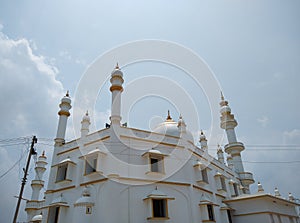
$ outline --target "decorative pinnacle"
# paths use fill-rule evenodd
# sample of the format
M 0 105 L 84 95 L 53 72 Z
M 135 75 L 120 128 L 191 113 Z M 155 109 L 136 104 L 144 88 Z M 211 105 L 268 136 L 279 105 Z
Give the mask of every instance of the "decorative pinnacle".
M 43 156 L 45 156 L 45 150 L 43 150 L 42 155 Z
M 118 63 L 118 61 L 115 68 L 116 69 L 120 69 Z
M 221 90 L 221 100 L 224 101 L 224 96 Z
M 171 116 L 170 115 L 170 111 L 168 109 L 168 113 L 167 120 L 172 120 Z
M 86 116 L 88 116 L 88 109 L 86 112 Z
M 67 90 L 67 92 L 65 96 L 68 97 L 69 97 L 69 90 Z
M 201 130 L 200 134 L 203 135 L 204 135 L 203 132 L 203 130 Z

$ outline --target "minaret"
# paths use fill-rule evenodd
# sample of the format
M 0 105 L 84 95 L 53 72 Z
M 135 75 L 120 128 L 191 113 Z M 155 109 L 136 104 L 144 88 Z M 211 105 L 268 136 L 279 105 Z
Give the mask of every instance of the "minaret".
M 223 164 L 224 164 L 224 153 L 220 145 L 218 145 L 217 155 L 218 157 L 218 161 Z
M 25 210 L 27 213 L 27 222 L 31 221 L 34 216 L 40 213 L 39 209 L 40 207 L 40 202 L 39 198 L 40 192 L 44 185 L 43 175 L 46 170 L 47 161 L 47 157 L 45 156 L 45 152 L 43 151 L 42 155 L 38 157 L 38 159 L 36 163 L 35 172 L 35 178 L 31 181 L 32 193 L 31 200 L 27 200 Z
M 42 179 L 43 175 L 46 170 L 45 166 L 47 165 L 47 159 L 45 155 L 45 152 L 43 151 L 42 155 L 38 157 L 38 159 L 36 163 L 35 171 L 36 173 L 34 181 L 33 179 L 31 185 L 32 189 L 32 193 L 31 200 L 38 201 L 39 199 L 40 190 L 42 189 L 44 185 L 44 181 Z
M 123 78 L 123 74 L 118 65 L 118 63 L 115 68 L 111 74 L 111 80 L 110 78 L 111 85 L 110 90 L 112 93 L 111 115 L 110 118 L 111 124 L 113 127 L 116 126 L 120 126 L 121 116 L 121 94 L 123 90 L 123 89 L 122 85 L 124 81 Z
M 89 131 L 89 127 L 91 123 L 90 122 L 90 118 L 88 114 L 88 111 L 87 111 L 83 118 L 81 122 L 81 137 L 84 137 L 88 135 Z
M 245 149 L 243 143 L 237 141 L 236 135 L 234 130 L 238 123 L 235 119 L 233 114 L 231 114 L 231 109 L 228 105 L 228 101 L 225 100 L 223 95 L 221 91 L 221 100 L 220 104 L 221 108 L 220 110 L 221 116 L 221 120 L 220 127 L 226 131 L 227 138 L 228 140 L 228 144 L 224 146 L 225 150 L 226 153 L 232 156 L 232 161 L 235 171 L 239 174 L 242 184 L 245 188 L 244 192 L 246 193 L 250 193 L 249 189 L 249 185 L 253 183 L 254 183 L 252 173 L 246 172 L 244 170 L 243 163 L 241 157 L 241 152 Z
M 200 135 L 200 140 L 199 140 L 201 147 L 201 149 L 206 150 L 207 150 L 207 141 L 206 137 L 203 132 L 202 129 Z
M 59 106 L 60 107 L 60 111 L 58 112 L 59 118 L 58 126 L 55 141 L 55 145 L 58 146 L 64 144 L 65 140 L 65 135 L 67 123 L 67 120 L 70 115 L 69 109 L 70 111 L 71 107 L 71 100 L 69 96 L 69 92 L 67 92 L 65 96 L 61 99 L 61 102 Z

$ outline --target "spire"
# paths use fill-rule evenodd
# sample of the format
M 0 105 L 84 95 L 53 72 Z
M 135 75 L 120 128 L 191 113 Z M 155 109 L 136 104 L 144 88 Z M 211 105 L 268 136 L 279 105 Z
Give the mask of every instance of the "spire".
M 118 61 L 115 68 L 116 69 L 120 69 L 118 63 Z
M 168 109 L 168 114 L 166 119 L 167 121 L 171 121 L 172 119 L 170 115 L 170 111 Z
M 224 97 L 222 91 L 221 92 L 221 100 L 224 101 Z

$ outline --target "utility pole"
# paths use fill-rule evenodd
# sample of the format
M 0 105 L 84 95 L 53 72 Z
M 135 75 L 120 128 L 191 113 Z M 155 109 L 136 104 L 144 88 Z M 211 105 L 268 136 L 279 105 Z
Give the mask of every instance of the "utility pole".
M 20 204 L 22 198 L 24 187 L 26 183 L 27 179 L 27 175 L 30 163 L 31 157 L 32 155 L 36 155 L 37 154 L 34 148 L 34 144 L 37 143 L 37 139 L 36 136 L 33 136 L 29 153 L 25 170 L 24 171 L 24 176 L 22 180 L 21 186 L 20 193 L 18 197 L 18 200 L 14 216 L 13 223 L 16 223 L 18 215 Z

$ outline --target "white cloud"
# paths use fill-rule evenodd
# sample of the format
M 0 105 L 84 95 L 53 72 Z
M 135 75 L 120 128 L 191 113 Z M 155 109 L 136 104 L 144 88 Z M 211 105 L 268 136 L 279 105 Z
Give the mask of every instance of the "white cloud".
M 294 145 L 299 145 L 300 143 L 300 129 L 294 129 L 290 131 L 285 131 L 283 132 L 283 136 L 284 144 L 291 145 L 296 144 Z
M 40 55 L 33 54 L 32 43 L 25 38 L 17 40 L 11 39 L 2 32 L 0 27 L 0 98 L 1 110 L 0 108 L 1 123 L 0 134 L 2 139 L 13 138 L 35 134 L 39 137 L 54 138 L 56 129 L 58 105 L 60 99 L 64 93 L 62 83 L 56 80 L 56 76 L 59 70 L 52 64 L 48 63 L 46 58 Z M 16 199 L 12 196 L 18 194 L 20 186 L 20 179 L 18 175 L 18 168 L 14 168 L 9 174 L 0 180 L 0 190 L 5 192 L 1 203 L 6 205 L 1 207 L 1 221 L 9 223 L 12 219 L 12 213 L 15 209 Z M 21 148 L 17 146 L 15 147 L 2 147 L 0 153 L 0 175 L 9 168 L 19 155 Z M 25 222 L 26 218 L 23 206 L 20 210 L 20 220 Z M 25 197 L 30 196 L 31 190 L 29 181 L 26 185 Z M 41 146 L 36 148 L 40 152 Z M 33 171 L 28 176 L 32 177 Z M 48 158 L 52 155 L 48 153 Z
M 257 120 L 261 125 L 262 127 L 266 127 L 267 126 L 269 122 L 269 118 L 267 116 L 263 116 L 263 117 L 257 119 Z

